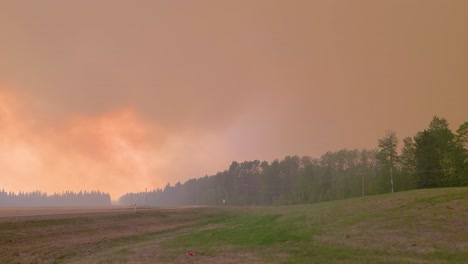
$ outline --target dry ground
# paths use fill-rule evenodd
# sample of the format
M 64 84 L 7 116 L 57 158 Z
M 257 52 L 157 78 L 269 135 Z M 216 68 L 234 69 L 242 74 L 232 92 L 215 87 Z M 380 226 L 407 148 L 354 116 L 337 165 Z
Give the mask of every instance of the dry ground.
M 127 211 L 131 210 L 127 207 L 8 207 L 6 208 L 0 208 L 0 221 L 5 220 L 5 218 L 12 217 L 37 216 L 65 215 L 71 215 L 93 213 L 103 213 L 108 212 Z
M 31 263 L 51 263 L 64 258 L 69 259 L 75 256 L 86 257 L 88 252 L 94 252 L 102 245 L 112 243 L 118 243 L 120 239 L 125 239 L 147 235 L 162 233 L 189 225 L 199 220 L 205 219 L 216 214 L 218 210 L 213 208 L 199 208 L 195 210 L 190 208 L 166 209 L 139 209 L 136 214 L 131 210 L 123 208 L 64 208 L 28 209 L 24 208 L 16 210 L 4 208 L 1 212 L 4 217 L 0 217 L 0 263 L 8 262 Z
M 425 190 L 420 190 L 307 205 L 275 207 L 223 207 L 140 209 L 135 213 L 129 208 L 80 208 L 4 209 L 0 210 L 0 252 L 0 263 L 307 263 L 465 263 L 468 258 L 468 187 Z M 192 258 L 187 253 L 190 249 L 196 253 Z

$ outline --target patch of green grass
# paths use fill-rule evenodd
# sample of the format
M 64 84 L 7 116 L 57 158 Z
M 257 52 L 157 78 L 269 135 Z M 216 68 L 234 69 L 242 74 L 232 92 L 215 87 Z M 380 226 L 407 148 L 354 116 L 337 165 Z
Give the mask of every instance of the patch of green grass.
M 127 255 L 128 254 L 133 253 L 133 251 L 128 249 L 129 248 L 123 248 L 115 252 L 117 254 Z
M 436 259 L 445 261 L 447 263 L 466 263 L 466 260 L 468 260 L 468 252 L 460 253 L 440 252 L 436 252 L 428 254 L 423 258 L 429 261 L 430 260 L 434 260 Z
M 402 209 L 406 209 L 417 206 L 421 206 L 428 205 L 433 206 L 457 200 L 463 200 L 467 199 L 468 195 L 468 188 L 443 188 L 441 189 L 433 189 L 413 191 L 408 191 L 411 193 L 419 192 L 425 195 L 420 195 L 416 197 L 404 204 L 394 209 L 397 210 Z
M 416 200 L 415 203 L 428 203 L 432 205 L 433 205 L 454 200 L 461 200 L 465 199 L 468 195 L 468 191 L 462 191 L 460 192 L 448 193 L 440 195 L 431 196 L 419 199 Z
M 238 207 L 196 208 L 161 211 L 143 211 L 88 220 L 58 219 L 10 224 L 14 231 L 0 232 L 0 242 L 10 240 L 22 226 L 35 225 L 34 230 L 53 230 L 53 225 L 71 226 L 93 221 L 92 226 L 99 226 L 104 220 L 110 223 L 132 223 L 132 219 L 146 219 L 145 224 L 166 225 L 166 228 L 144 233 L 133 233 L 128 236 L 103 239 L 80 245 L 76 248 L 63 248 L 61 252 L 49 252 L 50 256 L 40 255 L 37 259 L 52 260 L 56 262 L 109 263 L 119 263 L 132 260 L 144 262 L 177 263 L 224 263 L 229 260 L 233 263 L 461 263 L 468 258 L 468 251 L 465 247 L 467 234 L 466 227 L 468 188 L 447 188 L 443 189 L 419 190 L 364 197 L 306 205 L 271 207 Z M 194 257 L 187 256 L 187 250 L 196 252 Z
M 279 224 L 278 218 L 281 216 L 277 214 L 269 215 L 242 214 L 233 216 L 223 222 L 223 227 L 210 229 L 208 225 L 206 230 L 199 231 L 181 236 L 170 244 L 170 246 L 176 246 L 189 247 L 195 245 L 202 245 L 205 247 L 212 247 L 221 242 L 232 245 L 250 248 L 261 246 L 269 246 L 278 243 L 288 241 L 292 242 L 307 241 L 311 238 L 308 232 L 303 232 L 303 227 L 301 227 L 303 220 L 299 221 L 295 218 L 304 218 L 303 215 L 290 218 L 288 223 Z
M 435 262 L 460 263 L 467 255 L 467 251 L 460 251 L 455 249 L 443 250 L 444 245 L 460 240 L 459 234 L 451 233 L 434 240 L 432 245 L 419 245 L 413 250 L 409 242 L 420 239 L 418 233 L 426 234 L 432 232 L 437 236 L 446 232 L 445 226 L 450 220 L 443 218 L 430 218 L 433 214 L 429 207 L 421 209 L 416 215 L 411 205 L 420 203 L 436 205 L 445 209 L 437 212 L 451 217 L 464 217 L 459 215 L 448 213 L 446 208 L 453 200 L 466 200 L 468 187 L 442 190 L 424 190 L 329 202 L 320 204 L 267 208 L 225 209 L 233 213 L 213 226 L 205 222 L 191 233 L 176 236 L 164 245 L 169 255 L 192 250 L 208 255 L 221 255 L 227 252 L 251 252 L 260 256 L 265 262 L 282 263 L 328 263 L 332 262 L 353 263 L 430 263 Z M 403 224 L 410 218 L 413 222 L 421 224 L 405 233 L 407 225 Z M 367 247 L 366 236 L 371 236 Z M 367 227 L 373 228 L 376 232 L 368 231 Z M 377 248 L 373 243 L 379 244 Z M 392 237 L 386 237 L 387 233 Z
M 391 256 L 386 253 L 377 253 L 364 249 L 359 249 L 322 242 L 316 239 L 325 232 L 322 228 L 325 223 L 318 221 L 310 221 L 305 211 L 297 211 L 286 214 L 260 214 L 238 212 L 221 223 L 221 227 L 210 228 L 207 224 L 202 230 L 178 236 L 164 246 L 167 250 L 174 252 L 192 250 L 208 255 L 218 255 L 226 252 L 254 252 L 266 262 L 281 263 L 328 263 L 332 262 L 355 263 L 371 262 L 376 263 L 386 263 L 385 258 Z M 356 220 L 346 222 L 355 222 Z
M 328 263 L 332 262 L 355 263 L 371 262 L 376 263 L 386 263 L 385 257 L 390 258 L 391 254 L 383 253 L 377 254 L 369 250 L 352 248 L 344 246 L 321 242 L 315 239 L 323 232 L 318 225 L 308 225 L 305 212 L 297 212 L 285 215 L 281 214 L 259 214 L 239 212 L 222 222 L 222 226 L 210 228 L 207 224 L 202 230 L 174 237 L 171 241 L 165 244 L 165 249 L 173 253 L 193 250 L 202 255 L 218 255 L 227 252 L 253 252 L 261 257 L 265 262 L 282 263 Z

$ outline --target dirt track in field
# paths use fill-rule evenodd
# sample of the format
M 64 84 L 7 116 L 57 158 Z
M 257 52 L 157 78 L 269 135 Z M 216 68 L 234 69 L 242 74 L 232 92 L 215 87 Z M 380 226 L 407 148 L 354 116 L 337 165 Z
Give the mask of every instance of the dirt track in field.
M 42 216 L 65 215 L 87 214 L 92 213 L 117 213 L 124 212 L 126 213 L 135 211 L 133 207 L 115 206 L 111 206 L 109 207 L 16 207 L 0 208 L 0 221 L 5 221 L 4 217 L 5 218 L 14 217 L 21 217 Z M 188 206 L 186 207 L 161 208 L 157 210 L 170 211 L 179 210 L 185 209 L 196 208 Z M 155 210 L 154 208 L 138 208 L 137 211 L 139 212 Z
M 14 217 L 37 216 L 67 215 L 81 214 L 96 213 L 119 212 L 126 211 L 130 211 L 133 209 L 126 207 L 43 207 L 45 208 L 38 207 L 30 208 L 24 207 L 20 207 L 16 208 L 13 207 L 9 208 L 0 208 L 0 221 L 5 220 L 4 218 Z
M 210 208 L 201 208 L 194 210 L 189 208 L 165 209 L 140 209 L 135 213 L 127 208 L 52 208 L 40 210 L 34 209 L 22 209 L 18 211 L 11 209 L 1 209 L 0 223 L 0 263 L 18 262 L 23 263 L 48 263 L 87 255 L 106 245 L 115 245 L 126 239 L 143 235 L 160 233 L 190 225 L 199 220 L 204 219 L 216 213 L 216 209 Z

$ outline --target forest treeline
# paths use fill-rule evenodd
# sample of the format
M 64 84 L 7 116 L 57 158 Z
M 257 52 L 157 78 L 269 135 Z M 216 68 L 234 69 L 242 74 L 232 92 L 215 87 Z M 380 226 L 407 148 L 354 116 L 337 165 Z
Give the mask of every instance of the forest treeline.
M 162 189 L 156 189 L 148 192 L 128 193 L 119 198 L 119 204 L 124 205 L 171 206 L 184 205 L 281 205 L 311 203 L 330 200 L 424 188 L 459 186 L 468 186 L 468 122 L 463 123 L 455 133 L 451 131 L 445 118 L 434 117 L 430 123 L 428 128 L 402 140 L 402 148 L 397 147 L 400 143 L 395 132 L 389 132 L 379 140 L 376 149 L 350 150 L 346 149 L 326 153 L 319 158 L 292 156 L 270 162 L 257 160 L 232 163 L 228 169 L 215 175 L 189 180 L 182 184 L 179 182 L 172 186 L 168 184 Z
M 73 192 L 54 193 L 53 195 L 48 195 L 45 193 L 39 191 L 31 192 L 21 192 L 17 194 L 13 192 L 7 192 L 3 190 L 0 190 L 0 207 L 47 207 L 51 206 L 55 207 L 76 206 L 111 206 L 111 199 L 109 194 L 98 191 L 93 191 L 89 192 L 85 191 L 81 191 L 77 193 Z

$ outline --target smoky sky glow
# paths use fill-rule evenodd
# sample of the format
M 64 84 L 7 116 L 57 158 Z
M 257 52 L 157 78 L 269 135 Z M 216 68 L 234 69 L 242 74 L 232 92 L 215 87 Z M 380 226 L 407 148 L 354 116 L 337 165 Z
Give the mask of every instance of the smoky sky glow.
M 134 3 L 123 1 L 46 1 L 1 1 L 0 9 L 0 187 L 8 191 L 44 191 L 51 193 L 66 190 L 99 190 L 109 192 L 114 199 L 127 192 L 164 187 L 165 184 L 213 174 L 228 167 L 231 162 L 257 159 L 269 161 L 289 155 L 307 155 L 318 157 L 325 152 L 346 148 L 373 148 L 387 130 L 394 130 L 400 139 L 425 129 L 434 115 L 446 118 L 454 130 L 468 119 L 468 53 L 467 49 L 468 1 L 269 1 L 141 1 Z
M 114 195 L 121 194 L 133 189 L 140 190 L 159 187 L 174 180 L 167 176 L 174 174 L 190 176 L 189 169 L 206 169 L 207 167 L 201 164 L 209 158 L 204 156 L 203 152 L 209 152 L 203 144 L 213 144 L 208 137 L 181 134 L 169 136 L 153 122 L 143 120 L 132 107 L 124 107 L 99 114 L 67 116 L 66 119 L 49 124 L 42 121 L 38 123 L 38 117 L 32 117 L 36 109 L 27 109 L 23 107 L 31 104 L 20 102 L 10 93 L 2 92 L 0 98 L 1 105 L 0 118 L 3 125 L 0 131 L 3 135 L 0 147 L 2 155 L 0 159 L 3 175 L 14 175 L 14 177 L 2 177 L 3 188 L 10 190 L 20 190 L 25 191 L 42 190 L 50 193 L 62 190 L 93 190 L 99 187 L 104 190 L 111 190 Z M 193 158 L 193 153 L 200 153 Z

